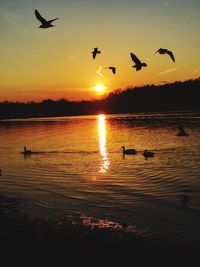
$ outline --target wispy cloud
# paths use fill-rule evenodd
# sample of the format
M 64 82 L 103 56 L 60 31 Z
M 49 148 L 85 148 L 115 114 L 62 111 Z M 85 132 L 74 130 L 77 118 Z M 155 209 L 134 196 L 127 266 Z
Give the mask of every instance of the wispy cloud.
M 167 2 L 163 0 L 162 1 L 162 2 L 165 6 L 169 6 L 168 2 Z
M 199 58 L 198 60 L 195 60 L 191 62 L 184 64 L 183 67 L 187 67 L 200 62 Z
M 194 72 L 195 73 L 199 73 L 200 71 L 199 69 L 195 69 Z
M 166 70 L 157 74 L 156 77 L 159 76 L 167 74 L 173 72 L 177 70 L 177 68 L 172 68 L 167 70 Z
M 103 77 L 102 70 L 102 66 L 99 66 L 96 72 L 99 76 Z
M 72 61 L 71 62 L 76 60 L 76 57 L 73 55 L 67 55 L 65 56 L 68 61 Z
M 0 8 L 0 17 L 5 21 L 11 24 L 17 25 L 18 22 L 23 19 L 23 16 L 19 14 L 14 13 L 6 10 L 7 9 Z

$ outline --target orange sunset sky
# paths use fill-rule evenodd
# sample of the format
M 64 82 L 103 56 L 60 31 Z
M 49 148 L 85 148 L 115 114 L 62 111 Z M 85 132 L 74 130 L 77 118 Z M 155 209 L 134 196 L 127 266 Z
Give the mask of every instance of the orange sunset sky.
M 0 0 L 0 30 L 1 34 L 0 51 L 1 55 L 0 74 L 0 101 L 38 101 L 49 98 L 54 99 L 65 98 L 71 100 L 82 100 L 99 98 L 117 89 L 147 84 L 159 84 L 166 82 L 182 81 L 200 76 L 200 36 L 199 32 L 200 20 L 200 0 L 122 0 L 75 0 L 71 1 L 57 0 L 32 1 L 22 0 Z M 47 19 L 60 18 L 52 23 L 55 27 L 47 29 L 38 28 L 40 24 L 33 13 L 36 8 Z M 130 57 L 130 52 L 135 53 L 142 61 L 146 62 L 148 66 L 140 71 L 131 68 L 133 63 Z M 161 47 L 173 51 L 176 60 L 175 64 L 167 55 L 153 54 Z M 102 52 L 94 60 L 91 53 L 94 47 L 98 47 Z M 111 71 L 104 68 L 109 66 L 117 66 L 117 72 L 114 76 Z M 105 86 L 105 90 L 99 93 L 94 88 L 99 84 Z

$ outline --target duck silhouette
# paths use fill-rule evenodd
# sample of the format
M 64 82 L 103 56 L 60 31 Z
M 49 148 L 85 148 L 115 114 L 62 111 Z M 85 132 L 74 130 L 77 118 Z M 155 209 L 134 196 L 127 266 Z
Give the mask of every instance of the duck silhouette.
M 188 204 L 190 200 L 190 197 L 187 195 L 183 195 L 181 198 L 181 202 L 184 207 L 186 207 Z
M 137 153 L 138 152 L 134 149 L 125 149 L 125 146 L 120 147 L 122 148 L 122 151 L 123 155 L 133 155 Z
M 154 152 L 146 150 L 144 150 L 143 155 L 145 158 L 152 157 L 154 157 Z
M 130 53 L 131 58 L 135 64 L 134 66 L 131 66 L 136 69 L 136 71 L 142 70 L 141 69 L 142 67 L 146 67 L 148 65 L 145 63 L 141 62 L 138 58 L 134 53 Z
M 95 48 L 94 49 L 92 52 L 93 59 L 95 59 L 97 54 L 100 54 L 101 53 L 100 49 L 99 51 L 97 47 Z
M 185 131 L 183 127 L 184 126 L 178 126 L 179 133 L 177 133 L 177 136 L 188 136 L 188 135 Z
M 51 24 L 51 23 L 56 20 L 60 18 L 57 18 L 50 20 L 47 21 L 46 19 L 42 17 L 40 13 L 39 13 L 37 9 L 35 9 L 35 15 L 37 19 L 41 22 L 41 26 L 40 24 L 39 28 L 48 28 L 56 26 Z
M 31 150 L 27 150 L 25 145 L 24 148 L 24 152 L 23 150 L 22 154 L 27 155 L 31 155 L 32 154 Z
M 155 53 L 164 54 L 168 54 L 172 60 L 173 61 L 175 62 L 175 59 L 173 54 L 172 51 L 165 49 L 161 48 L 159 49 L 154 53 L 157 54 Z

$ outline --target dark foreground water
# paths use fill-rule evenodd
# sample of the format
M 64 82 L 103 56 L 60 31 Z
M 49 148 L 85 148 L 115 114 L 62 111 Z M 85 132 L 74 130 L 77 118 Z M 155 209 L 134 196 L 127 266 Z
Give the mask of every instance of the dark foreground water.
M 22 213 L 27 214 L 34 218 L 51 218 L 55 219 L 64 218 L 75 221 L 81 218 L 85 222 L 92 225 L 98 223 L 101 228 L 112 222 L 117 225 L 126 225 L 140 228 L 149 233 L 154 232 L 167 234 L 188 243 L 199 244 L 200 238 L 200 119 L 200 113 L 176 113 L 160 114 L 137 114 L 84 116 L 0 121 L 0 168 L 2 172 L 0 179 L 0 195 L 23 200 L 23 205 L 20 206 Z M 135 149 L 139 152 L 135 155 L 122 155 L 122 146 Z M 178 125 L 183 125 L 189 136 L 181 137 L 176 136 Z M 155 151 L 155 157 L 146 159 L 142 154 L 145 149 Z M 34 153 L 25 157 L 22 153 L 24 145 Z M 186 204 L 182 201 L 185 195 L 188 200 Z

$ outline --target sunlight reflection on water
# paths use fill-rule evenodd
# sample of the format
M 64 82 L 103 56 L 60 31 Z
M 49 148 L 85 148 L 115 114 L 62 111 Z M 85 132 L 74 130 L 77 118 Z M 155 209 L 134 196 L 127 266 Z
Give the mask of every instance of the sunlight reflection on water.
M 110 163 L 108 157 L 108 153 L 106 147 L 106 124 L 105 115 L 101 114 L 99 115 L 98 116 L 98 123 L 99 139 L 99 143 L 100 153 L 102 161 L 101 160 L 99 172 L 104 174 L 109 167 Z
M 0 193 L 8 195 L 22 196 L 30 202 L 29 213 L 45 214 L 52 212 L 63 214 L 82 214 L 94 218 L 109 219 L 102 221 L 98 221 L 99 227 L 104 227 L 111 222 L 130 225 L 138 218 L 139 224 L 152 219 L 156 220 L 160 223 L 160 218 L 177 226 L 177 222 L 182 225 L 199 229 L 200 221 L 200 187 L 199 172 L 200 168 L 199 161 L 200 153 L 199 149 L 200 139 L 199 114 L 181 114 L 181 121 L 189 134 L 189 137 L 177 137 L 177 124 L 180 120 L 177 114 L 133 114 L 105 115 L 101 114 L 92 116 L 53 118 L 8 121 L 0 122 L 0 168 L 2 172 L 0 179 Z M 134 148 L 139 152 L 135 155 L 127 155 L 123 160 L 121 148 L 122 144 L 129 148 Z M 145 148 L 155 152 L 155 157 L 145 160 L 142 154 Z M 25 159 L 21 153 L 24 145 L 35 152 Z M 181 199 L 185 194 L 190 196 L 190 201 L 184 210 L 181 204 Z M 177 230 L 175 226 L 175 234 Z

